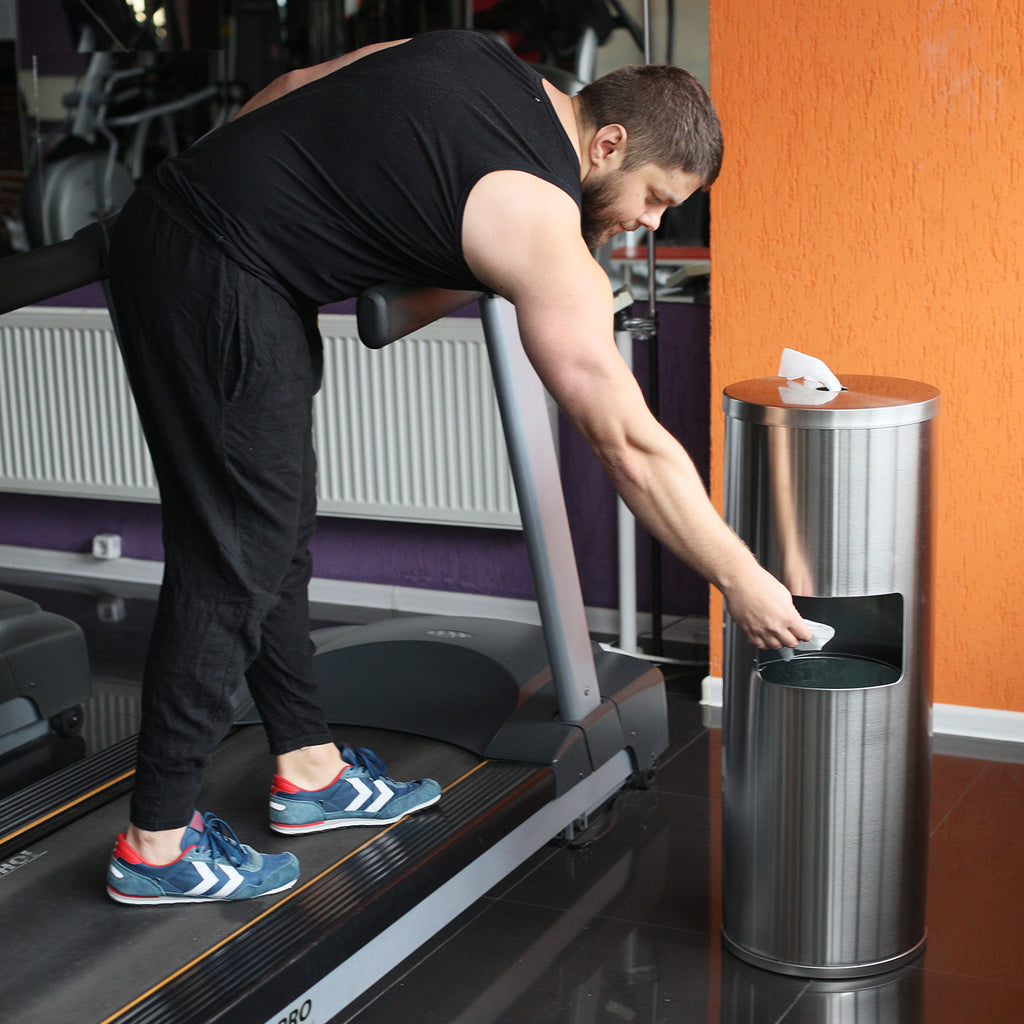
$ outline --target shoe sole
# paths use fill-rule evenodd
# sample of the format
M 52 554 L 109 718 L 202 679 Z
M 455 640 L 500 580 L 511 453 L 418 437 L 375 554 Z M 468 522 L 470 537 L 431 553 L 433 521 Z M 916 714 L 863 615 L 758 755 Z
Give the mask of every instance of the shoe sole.
M 410 815 L 433 805 L 439 802 L 441 795 L 439 794 L 433 798 L 406 810 L 397 816 L 386 818 L 359 818 L 351 817 L 336 819 L 326 819 L 319 822 L 292 825 L 270 822 L 270 828 L 278 833 L 290 835 L 316 833 L 344 827 L 359 826 L 381 826 L 395 823 Z
M 122 893 L 108 886 L 107 893 L 114 901 L 128 905 L 150 905 L 196 903 L 233 902 L 230 897 L 181 896 L 167 895 L 155 897 L 133 896 Z M 256 899 L 285 891 L 293 887 L 297 883 L 296 879 L 284 885 L 244 899 Z M 242 901 L 237 899 L 233 901 Z

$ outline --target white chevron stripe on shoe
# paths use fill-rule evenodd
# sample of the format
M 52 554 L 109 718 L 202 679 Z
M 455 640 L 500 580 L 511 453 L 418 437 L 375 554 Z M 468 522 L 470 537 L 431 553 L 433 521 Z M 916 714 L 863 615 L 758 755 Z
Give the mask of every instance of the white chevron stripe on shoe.
M 191 824 L 186 827 L 179 857 L 165 866 L 146 863 L 129 844 L 124 833 L 119 835 L 108 867 L 107 892 L 118 903 L 142 905 L 188 903 L 243 899 L 269 895 L 283 891 L 294 885 L 299 875 L 298 861 L 290 854 L 261 854 L 240 842 L 230 826 L 214 815 L 195 812 Z
M 200 876 L 201 882 L 185 893 L 186 896 L 208 896 L 212 898 L 224 899 L 229 897 L 244 881 L 242 874 L 229 864 L 217 865 L 217 870 L 202 862 L 193 862 L 192 866 Z M 226 876 L 226 880 L 219 875 L 218 871 Z M 215 886 L 221 886 L 213 891 Z
M 345 812 L 354 812 L 361 809 L 370 814 L 375 814 L 380 811 L 395 794 L 395 791 L 382 780 L 374 780 L 373 785 L 377 792 L 376 798 L 368 805 L 364 807 L 366 803 L 373 795 L 373 790 L 369 787 L 358 776 L 341 780 L 347 783 L 356 790 L 357 796 L 345 808 Z

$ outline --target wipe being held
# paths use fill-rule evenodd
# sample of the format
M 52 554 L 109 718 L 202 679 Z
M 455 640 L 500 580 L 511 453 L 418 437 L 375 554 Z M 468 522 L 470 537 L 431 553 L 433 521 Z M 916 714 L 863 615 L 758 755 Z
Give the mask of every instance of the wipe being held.
M 784 661 L 793 658 L 795 654 L 822 650 L 826 644 L 832 640 L 835 634 L 835 628 L 829 625 L 805 619 L 805 623 L 812 633 L 812 637 L 808 640 L 799 642 L 796 648 L 783 648 L 779 651 Z

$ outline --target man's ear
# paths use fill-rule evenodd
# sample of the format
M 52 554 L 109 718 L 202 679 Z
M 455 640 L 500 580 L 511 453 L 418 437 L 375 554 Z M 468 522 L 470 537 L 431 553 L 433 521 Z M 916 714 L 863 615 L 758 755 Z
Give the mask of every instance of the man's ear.
M 625 157 L 628 138 L 626 128 L 619 124 L 609 124 L 598 129 L 592 138 L 589 149 L 589 154 L 592 164 L 614 170 L 620 167 Z

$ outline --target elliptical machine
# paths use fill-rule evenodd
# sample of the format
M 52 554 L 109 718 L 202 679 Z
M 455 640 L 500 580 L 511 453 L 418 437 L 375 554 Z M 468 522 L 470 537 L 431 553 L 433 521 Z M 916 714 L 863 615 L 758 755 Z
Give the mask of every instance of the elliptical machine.
M 164 47 L 151 21 L 138 23 L 125 0 L 62 0 L 77 52 L 90 55 L 79 89 L 63 98 L 69 113 L 67 129 L 45 140 L 37 136 L 33 144 L 20 207 L 27 245 L 32 249 L 71 238 L 80 227 L 118 212 L 145 172 L 162 157 L 174 155 L 200 135 L 229 120 L 245 100 L 244 90 L 233 84 L 215 84 L 191 89 L 180 83 L 174 54 Z

